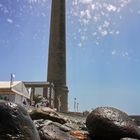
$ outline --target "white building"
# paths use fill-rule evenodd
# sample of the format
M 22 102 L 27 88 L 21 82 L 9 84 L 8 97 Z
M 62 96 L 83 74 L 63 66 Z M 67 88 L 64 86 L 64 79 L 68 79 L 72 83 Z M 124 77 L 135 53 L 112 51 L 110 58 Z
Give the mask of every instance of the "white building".
M 24 105 L 25 101 L 27 104 L 27 99 L 30 99 L 30 96 L 23 82 L 21 81 L 15 81 L 11 83 L 10 81 L 0 81 L 0 100 L 5 100 L 19 104 Z

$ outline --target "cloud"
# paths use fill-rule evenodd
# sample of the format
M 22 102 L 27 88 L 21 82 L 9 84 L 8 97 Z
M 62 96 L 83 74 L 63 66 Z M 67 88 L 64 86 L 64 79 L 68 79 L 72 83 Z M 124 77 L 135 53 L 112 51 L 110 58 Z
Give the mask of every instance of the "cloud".
M 115 32 L 117 36 L 118 35 L 120 34 L 120 31 L 117 31 Z
M 82 43 L 80 43 L 82 42 L 78 43 L 78 47 L 82 47 Z
M 29 0 L 29 3 L 39 3 L 49 1 L 47 0 Z
M 129 55 L 128 52 L 122 52 L 122 56 L 125 57 Z
M 112 55 L 116 55 L 116 51 L 114 49 L 111 53 Z
M 126 57 L 129 57 L 129 55 L 128 51 L 116 50 L 115 49 L 111 52 L 112 56 L 124 57 L 128 58 Z
M 106 7 L 109 12 L 113 11 L 114 13 L 117 9 L 117 7 L 113 5 L 110 4 L 106 6 Z
M 104 36 L 108 35 L 108 31 L 106 30 L 101 26 L 98 27 L 98 32 L 103 36 Z
M 80 17 L 83 18 L 81 17 L 86 17 L 87 19 L 91 19 L 91 15 L 90 10 L 87 9 L 87 10 L 84 11 L 84 10 L 80 12 Z
M 4 7 L 3 6 L 0 2 L 0 7 Z
M 122 10 L 128 10 L 131 6 L 130 4 L 134 1 L 130 0 L 114 0 L 116 1 L 110 0 L 72 0 L 71 3 L 70 11 L 69 13 L 73 15 L 72 17 L 74 21 L 74 17 L 79 22 L 79 26 L 77 31 L 82 37 L 83 33 L 84 35 L 89 34 L 86 36 L 90 35 L 93 37 L 99 37 L 100 39 L 99 44 L 103 37 L 104 37 L 108 35 L 113 36 L 118 35 L 120 34 L 119 27 L 117 24 L 119 21 L 117 20 L 122 20 L 123 14 Z M 88 29 L 86 30 L 88 31 L 84 31 L 84 28 Z M 96 38 L 93 38 L 95 43 L 96 39 Z M 80 32 L 79 32 L 79 28 L 81 29 Z M 69 0 L 66 1 L 70 2 Z M 139 11 L 138 13 L 140 13 Z M 74 22 L 73 23 L 74 24 L 75 24 Z M 82 41 L 81 39 L 80 41 Z M 97 34 L 94 34 L 95 33 Z
M 136 13 L 140 14 L 140 10 Z
M 9 23 L 13 23 L 13 20 L 9 18 L 7 18 L 7 22 Z
M 108 21 L 104 21 L 103 26 L 104 27 L 106 28 L 109 27 L 110 23 Z
M 108 35 L 108 31 L 104 30 L 100 32 L 102 36 L 104 36 Z
M 92 3 L 92 0 L 79 0 L 80 3 L 87 4 Z

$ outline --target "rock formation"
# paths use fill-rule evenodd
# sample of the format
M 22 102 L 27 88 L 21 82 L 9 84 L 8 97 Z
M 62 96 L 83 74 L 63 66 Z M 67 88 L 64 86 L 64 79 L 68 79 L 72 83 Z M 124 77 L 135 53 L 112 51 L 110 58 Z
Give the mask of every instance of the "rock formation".
M 140 140 L 140 131 L 137 125 L 131 119 L 127 114 L 117 109 L 110 107 L 100 107 L 92 111 L 87 117 L 87 118 L 81 115 L 68 113 L 56 112 L 55 110 L 48 108 L 39 108 L 29 109 L 29 113 L 34 121 L 32 121 L 27 112 L 22 106 L 9 102 L 0 101 L 0 140 L 56 140 Z
M 119 140 L 122 138 L 133 138 L 140 139 L 140 130 L 138 127 L 127 114 L 117 109 L 110 107 L 99 107 L 91 112 L 88 116 L 86 120 L 86 123 L 89 133 L 93 139 L 102 140 Z

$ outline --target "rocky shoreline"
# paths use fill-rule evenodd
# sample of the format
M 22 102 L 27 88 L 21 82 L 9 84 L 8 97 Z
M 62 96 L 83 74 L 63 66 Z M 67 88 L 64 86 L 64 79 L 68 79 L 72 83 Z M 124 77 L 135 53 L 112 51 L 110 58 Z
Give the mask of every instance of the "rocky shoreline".
M 140 140 L 140 129 L 132 119 L 125 113 L 117 109 L 110 107 L 100 107 L 92 111 L 87 117 L 75 114 L 67 113 L 57 112 L 52 109 L 48 108 L 43 108 L 31 109 L 27 112 L 24 108 L 19 105 L 12 103 L 2 101 L 4 102 L 0 102 L 0 140 L 135 140 Z

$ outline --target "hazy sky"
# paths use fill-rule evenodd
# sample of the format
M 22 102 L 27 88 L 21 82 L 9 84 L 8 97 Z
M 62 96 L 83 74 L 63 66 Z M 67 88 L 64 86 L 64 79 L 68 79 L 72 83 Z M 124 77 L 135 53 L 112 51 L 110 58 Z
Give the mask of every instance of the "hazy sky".
M 67 76 L 67 83 L 69 90 L 69 109 L 73 111 L 73 106 L 74 98 L 77 98 L 77 103 L 79 103 L 79 110 L 82 111 L 100 106 L 112 106 L 120 109 L 130 114 L 140 114 L 140 38 L 140 0 L 67 0 Z M 47 79 L 47 67 L 49 36 L 50 14 L 51 0 L 0 0 L 0 74 L 0 80 L 10 80 L 10 73 L 15 73 L 15 80 L 30 81 L 43 81 Z

